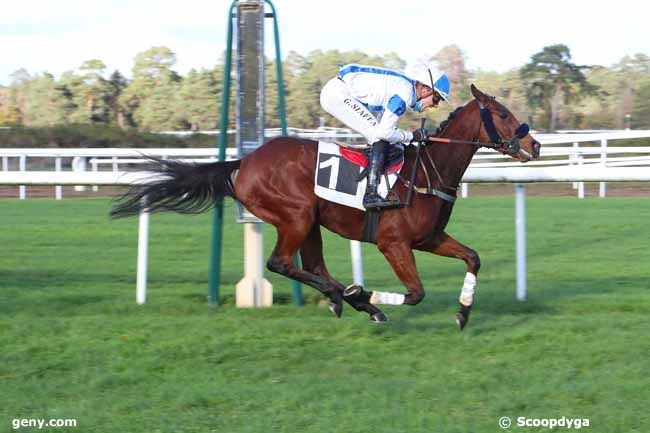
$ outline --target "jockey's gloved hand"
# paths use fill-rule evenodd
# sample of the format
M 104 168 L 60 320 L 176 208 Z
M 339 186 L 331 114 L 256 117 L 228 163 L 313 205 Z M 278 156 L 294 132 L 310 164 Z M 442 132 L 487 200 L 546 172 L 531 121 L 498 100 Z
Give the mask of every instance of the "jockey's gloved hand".
M 421 142 L 425 140 L 429 135 L 429 133 L 427 129 L 423 128 L 418 128 L 413 131 L 413 138 L 411 142 L 411 143 L 416 142 Z

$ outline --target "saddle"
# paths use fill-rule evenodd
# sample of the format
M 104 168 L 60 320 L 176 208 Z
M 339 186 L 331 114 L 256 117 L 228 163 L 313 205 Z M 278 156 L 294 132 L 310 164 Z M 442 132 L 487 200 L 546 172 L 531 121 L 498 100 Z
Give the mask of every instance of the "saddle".
M 351 148 L 346 146 L 341 146 L 338 142 L 340 155 L 346 160 L 358 166 L 363 167 L 363 169 L 357 178 L 359 182 L 367 176 L 368 172 L 367 168 L 370 151 L 369 147 L 362 149 Z M 398 173 L 402 167 L 404 159 L 404 148 L 400 145 L 394 145 L 389 147 L 389 151 L 381 175 L 396 173 Z

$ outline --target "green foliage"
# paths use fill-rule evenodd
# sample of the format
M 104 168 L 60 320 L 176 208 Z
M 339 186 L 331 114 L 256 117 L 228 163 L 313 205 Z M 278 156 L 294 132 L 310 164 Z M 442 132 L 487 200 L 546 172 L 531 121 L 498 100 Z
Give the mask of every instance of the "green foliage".
M 128 125 L 133 125 L 132 113 L 124 106 L 120 103 L 121 93 L 128 87 L 129 82 L 120 72 L 116 70 L 111 75 L 108 81 L 111 88 L 107 104 L 109 108 L 109 124 L 114 125 L 115 124 L 124 129 Z
M 644 129 L 650 129 L 650 79 L 646 79 L 639 87 L 637 93 L 636 102 L 631 114 L 631 125 L 633 128 Z
M 458 260 L 415 253 L 427 295 L 421 305 L 384 308 L 392 321 L 380 327 L 347 306 L 340 321 L 332 317 L 315 290 L 304 286 L 308 304 L 300 308 L 290 305 L 291 282 L 274 274 L 266 274 L 274 286 L 275 306 L 264 309 L 235 309 L 233 288 L 243 273 L 242 227 L 234 224 L 234 205 L 226 201 L 221 306 L 212 309 L 205 305 L 212 216 L 153 215 L 151 219 L 149 258 L 149 288 L 147 305 L 135 305 L 137 219 L 108 221 L 108 200 L 0 200 L 0 243 L 8 250 L 0 263 L 0 423 L 8 433 L 13 418 L 77 418 L 78 427 L 64 431 L 114 433 L 299 432 L 420 433 L 499 432 L 498 418 L 590 418 L 589 433 L 648 432 L 650 387 L 647 369 L 650 347 L 644 339 L 650 326 L 649 252 L 646 234 L 650 200 L 637 198 L 588 199 L 531 197 L 527 200 L 529 299 L 523 303 L 515 301 L 513 202 L 512 197 L 471 198 L 457 202 L 448 231 L 481 253 L 482 265 L 477 287 L 477 300 L 467 329 L 459 334 L 453 320 L 466 266 Z M 399 291 L 402 287 L 375 246 L 363 244 L 367 289 Z M 348 242 L 324 230 L 325 255 L 330 272 L 345 283 L 351 280 Z M 265 252 L 269 255 L 276 234 L 266 227 Z M 529 429 L 545 433 L 549 428 Z
M 23 111 L 23 124 L 39 127 L 46 126 L 52 126 L 65 123 L 67 111 L 67 100 L 66 89 L 57 82 L 51 74 L 46 73 L 41 76 L 36 77 L 21 85 L 24 93 L 24 99 L 27 109 Z
M 526 93 L 530 106 L 534 108 L 542 108 L 548 121 L 548 128 L 552 131 L 556 130 L 558 116 L 561 103 L 567 104 L 580 99 L 584 96 L 595 93 L 596 87 L 588 82 L 583 72 L 589 66 L 578 66 L 571 62 L 571 54 L 568 47 L 560 44 L 545 47 L 542 51 L 533 55 L 530 62 L 521 69 L 521 76 L 526 84 Z
M 0 125 L 40 126 L 66 124 L 100 124 L 151 131 L 214 129 L 218 124 L 223 94 L 223 57 L 212 69 L 190 70 L 184 77 L 173 70 L 177 57 L 168 47 L 153 47 L 135 56 L 131 79 L 127 79 L 117 70 L 106 78 L 104 63 L 98 59 L 87 60 L 75 71 L 68 71 L 57 80 L 47 73 L 33 76 L 23 69 L 16 71 L 9 86 L 0 88 Z M 501 73 L 467 69 L 465 53 L 456 45 L 445 46 L 437 53 L 421 62 L 435 62 L 449 77 L 452 85 L 451 104 L 442 104 L 438 109 L 420 113 L 409 111 L 400 121 L 400 128 L 414 128 L 419 126 L 420 118 L 425 117 L 430 128 L 444 120 L 453 109 L 471 99 L 469 84 L 474 81 L 479 87 L 503 100 L 522 121 L 528 121 L 535 129 L 584 128 L 590 129 L 627 127 L 626 119 L 630 119 L 633 128 L 647 127 L 650 121 L 647 105 L 647 84 L 650 80 L 650 57 L 644 54 L 627 55 L 612 67 L 574 65 L 568 46 L 558 44 L 546 47 L 531 57 L 531 61 L 522 67 Z M 342 52 L 337 50 L 303 53 L 289 52 L 283 64 L 288 124 L 295 127 L 312 128 L 320 125 L 343 126 L 320 108 L 319 98 L 321 89 L 328 80 L 335 76 L 340 65 L 354 62 L 404 70 L 407 65 L 397 52 L 374 57 L 359 51 Z M 265 122 L 267 127 L 280 127 L 275 63 L 267 60 L 265 76 Z M 236 99 L 234 81 L 231 89 L 229 127 L 234 127 Z
M 141 128 L 151 131 L 161 131 L 178 129 L 179 124 L 177 114 L 176 94 L 177 96 L 181 84 L 171 79 L 165 78 L 158 81 L 156 85 L 151 89 L 149 94 L 140 100 L 138 108 L 134 113 L 134 118 L 136 122 Z
M 8 126 L 21 124 L 21 113 L 12 97 L 13 92 L 12 89 L 2 86 L 0 86 L 0 126 Z
M 0 129 L 0 147 L 23 148 L 52 147 L 74 148 L 78 147 L 101 148 L 110 148 L 115 147 L 120 148 L 173 147 L 215 147 L 216 139 L 213 135 L 195 134 L 183 137 L 168 135 L 153 134 L 132 129 L 125 130 L 118 127 L 94 124 L 71 124 L 69 125 L 57 125 L 52 127 L 34 128 L 16 127 L 9 129 Z
M 215 76 L 213 71 L 205 70 L 197 71 L 192 69 L 182 81 L 176 97 L 176 121 L 180 123 L 188 123 L 191 130 L 195 131 L 203 129 L 215 129 L 217 125 L 220 105 L 218 101 L 221 96 Z
M 275 128 L 280 127 L 279 102 L 277 87 L 278 82 L 276 70 L 276 61 L 271 62 L 266 62 L 265 67 L 265 118 L 264 122 L 266 128 Z M 283 63 L 283 76 L 287 76 L 289 72 L 286 65 Z M 287 88 L 285 84 L 284 88 L 286 97 Z
M 113 93 L 116 89 L 112 86 L 110 82 L 103 78 L 103 74 L 106 67 L 101 60 L 93 59 L 83 63 L 79 69 L 81 73 L 77 75 L 73 72 L 64 73 L 61 79 L 62 84 L 65 86 L 70 104 L 68 108 L 68 122 L 73 123 L 107 123 L 109 118 L 110 102 L 114 97 Z
M 178 123 L 176 116 L 175 96 L 180 88 L 181 77 L 171 69 L 177 60 L 175 55 L 168 47 L 154 47 L 136 55 L 132 72 L 133 80 L 121 95 L 122 104 L 126 106 L 128 111 L 132 111 L 132 118 L 138 126 L 146 130 L 157 131 L 177 129 Z

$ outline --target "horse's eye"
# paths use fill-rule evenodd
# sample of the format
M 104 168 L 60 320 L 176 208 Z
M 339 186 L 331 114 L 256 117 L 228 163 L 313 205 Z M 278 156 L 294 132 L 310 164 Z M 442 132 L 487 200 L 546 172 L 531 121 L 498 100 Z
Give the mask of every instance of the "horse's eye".
M 498 114 L 501 119 L 506 119 L 508 117 L 508 113 L 506 112 L 502 112 Z

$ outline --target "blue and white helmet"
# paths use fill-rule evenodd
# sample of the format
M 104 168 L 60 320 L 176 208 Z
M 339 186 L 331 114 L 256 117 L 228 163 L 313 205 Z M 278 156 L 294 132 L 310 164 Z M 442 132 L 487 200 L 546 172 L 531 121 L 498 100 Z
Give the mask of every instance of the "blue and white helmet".
M 445 101 L 449 102 L 450 92 L 450 82 L 446 74 L 445 74 L 432 65 L 420 66 L 414 69 L 410 77 L 434 89 Z

